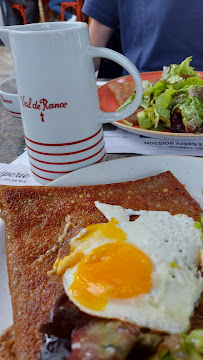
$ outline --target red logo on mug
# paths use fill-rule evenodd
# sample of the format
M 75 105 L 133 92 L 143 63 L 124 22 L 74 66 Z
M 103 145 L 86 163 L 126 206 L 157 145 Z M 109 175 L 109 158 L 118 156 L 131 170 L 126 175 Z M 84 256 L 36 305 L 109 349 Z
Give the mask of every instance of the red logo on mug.
M 53 103 L 49 103 L 49 101 L 47 99 L 43 98 L 42 99 L 33 101 L 34 100 L 30 97 L 26 102 L 25 96 L 21 96 L 20 99 L 21 97 L 22 106 L 28 108 L 41 111 L 40 115 L 41 119 L 41 122 L 45 122 L 44 115 L 43 111 L 48 110 L 56 109 L 61 108 L 66 108 L 67 106 L 67 102 Z
M 40 99 L 39 101 L 37 100 L 33 102 L 33 99 L 30 97 L 27 102 L 24 96 L 20 96 L 23 107 L 27 107 L 27 108 L 39 110 L 43 111 L 53 109 L 62 108 L 66 108 L 67 106 L 67 102 L 49 103 L 49 101 L 45 98 Z
M 1 97 L 2 101 L 7 103 L 11 104 L 14 102 L 11 100 L 5 99 L 2 94 Z

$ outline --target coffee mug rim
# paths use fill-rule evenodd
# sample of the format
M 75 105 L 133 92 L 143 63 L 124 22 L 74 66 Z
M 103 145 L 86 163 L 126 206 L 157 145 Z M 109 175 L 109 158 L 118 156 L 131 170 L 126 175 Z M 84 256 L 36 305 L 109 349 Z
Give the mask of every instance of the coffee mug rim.
M 28 34 L 32 33 L 32 35 L 35 34 L 42 34 L 53 32 L 63 31 L 76 30 L 80 30 L 88 27 L 88 24 L 84 22 L 78 22 L 80 21 L 74 22 L 69 22 L 69 24 L 66 20 L 65 22 L 54 22 L 34 23 L 22 25 L 3 26 L 2 28 L 9 31 L 11 33 L 15 33 Z M 50 27 L 54 25 L 54 28 Z
M 11 77 L 10 77 L 4 80 L 0 83 L 0 93 L 5 95 L 6 96 L 10 95 L 13 96 L 18 97 L 18 93 L 15 93 L 7 92 L 4 90 L 2 90 L 2 86 L 7 82 L 10 80 L 16 79 L 15 78 L 15 76 Z

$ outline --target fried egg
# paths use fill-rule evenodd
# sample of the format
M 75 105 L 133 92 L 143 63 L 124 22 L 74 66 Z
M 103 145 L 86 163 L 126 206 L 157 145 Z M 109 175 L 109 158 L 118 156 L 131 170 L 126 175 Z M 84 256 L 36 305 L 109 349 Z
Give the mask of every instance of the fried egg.
M 81 310 L 91 315 L 104 318 L 117 319 L 144 327 L 172 334 L 188 330 L 192 314 L 203 289 L 203 279 L 199 265 L 202 246 L 201 231 L 192 218 L 183 214 L 173 215 L 165 211 L 135 211 L 116 206 L 95 202 L 96 207 L 107 217 L 108 223 L 94 224 L 84 229 L 70 241 L 70 254 L 55 263 L 55 271 L 59 274 L 63 274 L 63 283 L 65 291 L 72 302 Z M 130 214 L 138 215 L 136 220 L 130 222 Z

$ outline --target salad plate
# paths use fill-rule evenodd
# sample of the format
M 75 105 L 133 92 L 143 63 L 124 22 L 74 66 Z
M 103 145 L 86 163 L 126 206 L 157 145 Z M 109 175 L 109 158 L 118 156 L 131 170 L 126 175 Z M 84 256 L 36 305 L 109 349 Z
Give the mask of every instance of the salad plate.
M 203 133 L 183 133 L 173 132 L 169 130 L 161 130 L 163 131 L 152 129 L 145 129 L 141 128 L 137 125 L 130 126 L 126 124 L 121 121 L 117 121 L 112 124 L 123 130 L 136 134 L 154 138 L 188 138 L 186 139 L 203 138 Z M 110 81 L 98 88 L 98 93 L 100 106 L 101 110 L 107 112 L 107 111 L 112 112 L 118 110 L 119 106 L 116 100 L 109 87 L 109 84 L 117 84 L 122 83 L 129 82 L 133 81 L 132 77 L 129 75 L 117 78 Z M 146 80 L 154 83 L 161 79 L 162 71 L 156 71 L 152 72 L 140 73 L 142 80 Z M 197 72 L 201 75 L 201 79 L 203 79 L 203 72 Z

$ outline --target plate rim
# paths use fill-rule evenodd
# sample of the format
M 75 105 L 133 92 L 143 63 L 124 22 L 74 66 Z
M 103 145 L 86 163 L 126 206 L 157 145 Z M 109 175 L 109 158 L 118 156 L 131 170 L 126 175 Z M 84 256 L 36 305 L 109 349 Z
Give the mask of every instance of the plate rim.
M 198 157 L 190 155 L 172 155 L 160 154 L 157 154 L 153 155 L 136 155 L 124 157 L 120 157 L 117 159 L 113 159 L 105 161 L 100 163 L 89 165 L 85 167 L 75 170 L 56 179 L 46 184 L 46 186 L 57 186 L 55 187 L 62 186 L 71 186 L 72 188 L 72 185 L 57 185 L 58 181 L 60 183 L 62 179 L 76 177 L 79 172 L 79 174 L 88 171 L 89 168 L 94 169 L 100 168 L 107 167 L 113 163 L 115 164 L 120 162 L 131 161 L 133 162 L 140 159 L 144 159 L 159 158 L 163 159 L 163 158 L 172 160 L 174 158 L 178 159 L 181 161 L 183 159 L 190 159 L 191 161 L 198 162 L 203 162 L 203 157 Z M 82 186 L 82 184 L 80 185 L 74 185 L 77 186 Z M 123 181 L 117 180 L 121 183 Z M 122 180 L 125 181 L 127 180 Z

